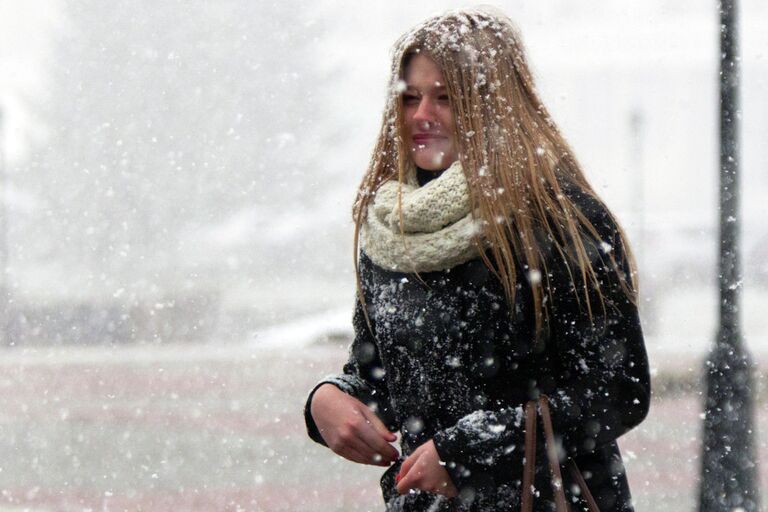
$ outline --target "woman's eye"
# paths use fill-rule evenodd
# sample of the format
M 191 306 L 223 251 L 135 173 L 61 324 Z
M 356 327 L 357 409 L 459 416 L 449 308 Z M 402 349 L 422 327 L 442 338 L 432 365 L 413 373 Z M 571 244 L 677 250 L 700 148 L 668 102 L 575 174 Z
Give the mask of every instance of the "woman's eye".
M 412 95 L 403 95 L 403 100 L 404 104 L 411 104 L 418 103 L 419 100 L 418 96 Z
M 442 102 L 447 103 L 449 102 L 449 98 L 448 95 L 441 95 L 438 97 L 438 101 Z

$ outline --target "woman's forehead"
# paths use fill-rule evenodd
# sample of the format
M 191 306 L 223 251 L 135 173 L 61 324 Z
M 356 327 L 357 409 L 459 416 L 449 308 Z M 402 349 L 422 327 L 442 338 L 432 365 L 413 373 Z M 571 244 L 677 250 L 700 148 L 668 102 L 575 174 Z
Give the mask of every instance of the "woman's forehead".
M 442 73 L 438 65 L 430 58 L 422 54 L 418 54 L 411 59 L 405 69 L 405 80 L 408 86 L 414 84 L 418 84 L 423 87 L 425 86 L 436 87 L 444 87 L 444 81 Z

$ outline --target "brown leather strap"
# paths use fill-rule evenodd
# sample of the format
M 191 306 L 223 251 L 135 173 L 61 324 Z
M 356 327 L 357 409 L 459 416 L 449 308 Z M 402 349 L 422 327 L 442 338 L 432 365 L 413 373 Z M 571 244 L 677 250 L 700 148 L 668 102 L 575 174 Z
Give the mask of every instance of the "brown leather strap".
M 599 512 L 599 508 L 587 485 L 585 480 L 574 460 L 570 458 L 569 466 L 572 476 L 579 486 L 583 495 L 587 502 L 590 512 Z
M 538 401 L 532 400 L 526 403 L 525 410 L 525 445 L 521 512 L 532 512 L 534 493 L 533 489 L 535 468 L 537 416 L 537 410 L 541 414 L 545 437 L 545 447 L 550 468 L 551 479 L 557 512 L 568 512 L 570 508 L 567 503 L 554 434 L 548 400 L 548 396 L 541 394 Z M 598 506 L 574 460 L 569 458 L 569 468 L 572 476 L 579 486 L 591 512 L 600 512 Z
M 522 512 L 532 512 L 533 500 L 533 487 L 535 467 L 537 415 L 536 406 L 536 402 L 532 400 L 527 403 L 525 409 L 525 443 L 522 496 L 521 508 Z
M 560 463 L 558 455 L 548 402 L 548 397 L 541 394 L 538 401 L 545 435 L 545 446 L 549 463 L 552 489 L 554 495 L 557 512 L 568 512 L 569 508 L 564 491 L 564 484 L 560 469 Z

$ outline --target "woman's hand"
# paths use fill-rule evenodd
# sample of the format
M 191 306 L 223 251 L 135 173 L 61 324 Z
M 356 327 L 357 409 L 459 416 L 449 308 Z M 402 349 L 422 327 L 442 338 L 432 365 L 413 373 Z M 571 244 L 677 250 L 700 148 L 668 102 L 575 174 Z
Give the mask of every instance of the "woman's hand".
M 419 446 L 403 463 L 396 479 L 398 493 L 403 494 L 412 489 L 417 489 L 433 493 L 441 494 L 451 497 L 457 496 L 458 492 L 452 482 L 448 473 L 441 464 L 433 440 L 429 441 Z
M 395 434 L 388 431 L 384 424 L 369 407 L 355 398 L 345 393 L 332 384 L 324 384 L 314 392 L 311 404 L 311 414 L 322 437 L 330 449 L 335 453 L 353 462 L 382 466 L 388 466 L 398 458 L 398 452 L 390 443 L 397 439 Z

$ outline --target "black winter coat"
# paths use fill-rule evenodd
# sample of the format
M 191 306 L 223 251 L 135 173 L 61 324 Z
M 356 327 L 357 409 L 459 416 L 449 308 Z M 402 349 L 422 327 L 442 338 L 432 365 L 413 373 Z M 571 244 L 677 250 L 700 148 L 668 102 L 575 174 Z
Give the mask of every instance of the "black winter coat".
M 519 264 L 517 292 L 512 315 L 500 283 L 479 258 L 447 270 L 420 274 L 426 285 L 410 274 L 387 271 L 375 265 L 363 252 L 360 257 L 361 279 L 375 336 L 368 331 L 359 300 L 353 318 L 355 336 L 342 374 L 323 379 L 309 394 L 304 412 L 309 437 L 325 446 L 309 411 L 313 392 L 321 385 L 329 382 L 372 407 L 391 431 L 401 431 L 401 458 L 386 470 L 380 481 L 387 512 L 519 510 L 524 436 L 521 405 L 545 392 L 550 398 L 553 427 L 562 444 L 561 454 L 575 459 L 602 511 L 633 511 L 629 487 L 616 439 L 646 418 L 650 401 L 650 379 L 646 352 L 637 308 L 626 298 L 606 255 L 611 250 L 625 273 L 629 271 L 614 223 L 602 205 L 582 194 L 568 192 L 597 229 L 602 240 L 584 239 L 600 281 L 606 308 L 593 307 L 594 324 L 590 323 L 582 294 L 581 305 L 572 291 L 574 285 L 562 257 L 542 240 L 549 282 L 553 292 L 548 332 L 542 343 L 533 344 L 534 320 L 530 279 L 536 279 Z M 431 438 L 460 495 L 454 499 L 422 491 L 398 495 L 394 480 L 403 460 L 419 446 Z M 540 430 L 535 487 L 540 494 L 535 503 L 535 510 L 554 510 Z M 567 471 L 563 472 L 565 491 L 575 511 L 585 507 Z

